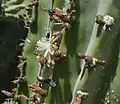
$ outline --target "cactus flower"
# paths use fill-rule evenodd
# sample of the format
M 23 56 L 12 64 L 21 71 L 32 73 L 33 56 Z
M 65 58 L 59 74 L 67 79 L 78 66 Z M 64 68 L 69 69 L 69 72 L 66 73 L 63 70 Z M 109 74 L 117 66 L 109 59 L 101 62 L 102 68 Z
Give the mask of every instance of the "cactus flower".
M 109 15 L 101 16 L 103 15 L 97 15 L 95 20 L 97 24 L 103 24 L 103 30 L 106 30 L 107 27 L 110 31 L 110 26 L 114 24 L 114 18 Z

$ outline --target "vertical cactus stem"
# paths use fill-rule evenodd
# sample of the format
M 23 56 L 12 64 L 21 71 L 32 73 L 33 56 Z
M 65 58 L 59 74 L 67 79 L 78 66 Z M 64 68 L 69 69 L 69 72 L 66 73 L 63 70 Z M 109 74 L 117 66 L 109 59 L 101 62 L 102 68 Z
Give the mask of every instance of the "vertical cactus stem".
M 35 49 L 35 45 L 38 39 L 40 39 L 40 36 L 44 35 L 44 29 L 45 27 L 48 23 L 48 16 L 45 14 L 40 10 L 39 9 L 40 6 L 44 5 L 44 3 L 47 1 L 43 2 L 45 1 L 39 1 L 38 4 L 38 18 L 37 22 L 39 23 L 37 23 L 38 27 L 38 31 L 37 29 L 38 32 L 36 36 L 31 33 L 29 33 L 28 37 L 32 39 L 29 40 L 31 40 L 31 44 L 30 44 L 27 49 L 27 46 L 24 53 L 28 58 L 28 60 L 33 59 L 32 60 L 34 59 L 34 63 L 33 61 L 32 64 L 31 63 L 31 61 L 28 61 L 28 66 L 26 67 L 30 70 L 27 70 L 28 76 L 26 77 L 31 78 L 27 80 L 31 82 L 29 83 L 33 82 L 32 83 L 35 81 L 35 76 L 36 74 L 35 73 L 38 73 L 37 66 L 38 63 L 37 62 L 35 55 L 33 54 Z M 41 17 L 41 13 L 43 17 L 42 18 L 44 17 L 46 19 L 42 21 L 39 21 L 39 17 L 40 19 Z M 30 50 L 31 52 L 30 51 L 31 54 L 32 55 L 27 55 L 27 50 L 29 52 Z M 35 72 L 33 73 L 35 75 L 30 75 L 32 74 L 31 71 Z M 51 0 L 50 2 L 49 0 L 47 4 L 49 4 L 50 4 Z M 33 69 L 30 68 L 31 65 L 32 65 Z M 46 5 L 46 7 L 47 6 L 49 5 Z M 33 47 L 34 44 L 34 49 Z M 45 20 L 47 19 L 47 21 Z M 31 50 L 32 48 L 32 51 Z M 34 78 L 34 81 L 33 80 Z
M 39 14 L 38 12 L 38 24 L 39 22 L 38 27 L 38 33 L 41 35 L 40 38 L 43 37 L 44 37 L 45 33 L 44 31 L 46 26 L 48 29 L 50 26 L 49 15 L 45 12 L 42 10 L 40 9 L 44 7 L 44 8 L 48 8 L 48 9 L 52 8 L 52 0 L 47 1 L 39 0 L 37 1 L 39 1 L 38 4 L 39 2 L 38 10 Z M 41 15 L 42 13 L 42 17 Z M 44 24 L 43 22 L 44 20 Z
M 46 69 L 44 66 L 40 65 L 39 61 L 37 60 L 35 55 L 34 55 L 36 44 L 39 39 L 40 41 L 42 36 L 43 38 L 45 35 L 45 29 L 44 29 L 46 26 L 49 27 L 49 16 L 44 12 L 39 9 L 44 6 L 46 8 L 51 8 L 52 6 L 52 0 L 38 0 L 38 4 L 37 7 L 33 7 L 32 17 L 36 22 L 37 27 L 37 31 L 34 33 L 30 32 L 32 31 L 30 29 L 27 39 L 28 37 L 31 41 L 31 43 L 27 46 L 25 46 L 24 51 L 24 56 L 28 57 L 27 58 L 27 65 L 26 76 L 28 84 L 31 84 L 36 83 L 37 80 L 36 79 L 37 76 L 42 76 L 40 75 L 44 76 L 44 74 L 43 70 L 46 70 Z M 34 97 L 34 93 L 30 90 L 29 91 L 29 95 L 30 97 Z M 40 98 L 36 97 L 39 99 L 41 99 L 41 96 Z M 34 28 L 36 27 L 31 27 Z M 47 71 L 48 70 L 49 70 L 48 68 Z
M 98 28 L 95 23 L 92 29 L 92 32 L 90 42 L 89 40 L 88 48 L 86 50 L 85 54 L 94 55 L 95 53 L 95 49 L 97 51 L 98 48 L 96 47 L 100 45 L 100 43 L 99 43 L 104 36 L 101 36 L 99 39 L 95 37 L 97 37 L 97 28 Z M 85 63 L 84 61 L 81 66 L 81 71 L 79 75 L 77 80 L 76 81 L 76 82 L 73 93 L 73 99 L 75 94 L 75 93 L 78 88 L 82 89 L 86 84 L 86 81 L 88 81 L 91 75 L 91 74 L 88 73 L 88 71 L 86 71 L 82 79 L 81 78 L 84 71 L 84 67 Z M 97 13 L 95 14 L 101 14 L 105 15 L 107 11 L 107 9 L 111 4 L 111 2 L 109 1 L 105 1 L 108 2 L 108 4 L 107 2 L 104 6 L 103 3 L 103 2 L 104 1 L 100 0 Z M 102 35 L 106 33 L 102 33 L 101 31 L 100 35 Z M 96 17 L 95 15 L 94 19 Z M 106 59 L 108 58 L 103 58 Z M 91 72 L 94 73 L 96 72 Z M 97 44 L 96 42 L 97 40 Z M 93 103 L 92 101 L 91 103 Z M 91 98 L 92 100 L 92 97 Z
M 112 26 L 114 27 L 112 27 L 110 32 L 109 33 L 111 34 L 104 34 L 106 35 L 110 35 L 109 38 L 111 38 L 112 41 L 108 43 L 109 42 L 107 42 L 109 45 L 109 49 L 111 49 L 109 56 L 109 59 L 108 64 L 105 69 L 105 71 L 103 75 L 103 76 L 102 80 L 103 79 L 101 83 L 102 83 L 100 89 L 95 98 L 95 104 L 97 104 L 96 102 L 102 103 L 106 104 L 105 103 L 117 104 L 120 100 L 119 95 L 120 95 L 120 91 L 118 90 L 120 85 L 119 80 L 118 82 L 119 76 L 119 65 L 120 67 L 119 60 L 119 37 L 120 39 L 119 30 L 120 23 L 119 20 L 118 15 L 120 15 L 120 11 L 115 14 L 114 15 L 114 11 L 117 9 L 119 10 L 118 2 L 120 1 L 112 1 L 116 4 L 113 5 L 116 5 L 115 8 L 109 8 L 110 14 L 111 15 L 114 17 L 115 21 L 115 25 Z M 102 52 L 102 53 L 106 54 L 103 51 L 104 50 L 103 48 Z M 103 41 L 100 43 L 104 46 L 102 43 Z M 108 38 L 107 36 L 106 38 Z M 113 36 L 113 40 L 112 38 Z
M 54 74 L 55 78 L 59 81 L 57 83 L 59 84 L 56 86 L 56 90 L 54 91 L 52 90 L 50 98 L 50 102 L 49 100 L 50 104 L 52 104 L 54 101 L 54 103 L 57 102 L 64 104 L 65 103 L 69 103 L 67 102 L 69 98 L 71 91 L 70 93 L 71 88 L 70 90 L 71 85 L 69 81 L 70 80 L 69 77 L 69 72 L 67 66 L 66 60 L 62 61 L 62 59 L 60 63 L 59 61 L 59 64 L 56 64 L 55 67 L 56 68 Z M 54 8 L 56 8 L 56 7 L 61 9 L 61 11 L 64 6 L 64 4 L 65 1 L 59 3 L 59 1 L 55 1 L 54 4 Z M 66 47 L 64 43 L 64 47 L 63 45 L 62 47 L 60 43 L 60 51 L 66 51 Z M 68 23 L 69 24 L 68 22 L 65 17 L 65 22 L 66 20 L 67 22 L 65 23 L 64 20 L 64 19 L 61 19 L 65 24 Z M 62 36 L 62 42 L 65 41 L 64 38 L 63 38 L 65 34 Z M 73 35 L 72 34 L 72 33 L 70 34 L 66 34 L 69 36 Z M 60 78 L 60 76 L 63 76 L 63 78 Z M 59 92 L 61 96 L 59 96 L 58 95 Z M 64 65 L 62 62 L 64 62 L 65 61 Z M 70 69 L 74 69 L 73 67 Z M 65 83 L 65 87 L 64 85 L 63 83 Z M 67 13 L 66 11 L 63 12 Z M 62 3 L 63 5 L 61 5 Z M 56 25 L 55 27 L 57 27 Z M 69 89 L 69 93 L 68 91 Z M 58 96 L 58 98 L 56 97 Z M 57 17 L 57 14 L 56 15 Z M 63 66 L 65 67 L 62 67 Z

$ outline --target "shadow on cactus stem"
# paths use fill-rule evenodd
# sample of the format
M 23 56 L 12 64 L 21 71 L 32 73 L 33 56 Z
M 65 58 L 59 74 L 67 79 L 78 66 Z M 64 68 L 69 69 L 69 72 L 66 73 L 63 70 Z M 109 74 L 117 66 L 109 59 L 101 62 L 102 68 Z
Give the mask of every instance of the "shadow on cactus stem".
M 102 24 L 100 25 L 99 25 L 97 29 L 97 33 L 96 37 L 100 37 L 101 35 L 101 31 L 102 33 L 103 27 L 105 25 Z
M 66 62 L 67 60 L 66 64 L 67 62 L 67 68 L 69 69 L 63 69 L 67 71 L 64 73 L 69 73 L 67 74 L 68 78 L 69 79 L 66 79 L 64 87 L 65 88 L 64 91 L 65 91 L 64 94 L 65 103 L 68 103 L 69 101 L 69 104 L 72 98 L 72 92 L 70 92 L 70 90 L 68 88 L 72 89 L 71 88 L 70 79 L 70 75 L 69 75 L 71 71 L 70 67 L 69 62 L 71 59 L 75 61 L 74 67 L 76 68 L 74 69 L 72 69 L 72 73 L 74 70 L 74 73 L 79 74 L 80 70 L 80 63 L 79 59 L 78 59 L 76 54 L 77 54 L 78 37 L 79 33 L 79 28 L 80 20 L 79 22 L 80 14 L 80 5 L 79 0 L 76 0 L 75 3 L 76 7 L 75 5 L 76 12 L 75 16 L 75 20 L 72 25 L 71 29 L 66 31 L 65 40 L 66 45 L 67 49 L 67 57 L 68 55 Z M 69 81 L 69 84 L 66 83 L 68 83 L 67 80 Z M 75 56 L 75 60 L 74 58 Z
M 77 53 L 78 38 L 79 32 L 79 28 L 80 20 L 79 22 L 80 14 L 80 5 L 78 4 L 80 4 L 79 0 L 76 0 L 75 3 L 76 7 L 74 8 L 76 9 L 75 20 L 71 29 L 72 30 L 69 30 L 66 32 L 65 39 L 66 44 L 67 48 L 68 55 L 71 55 L 72 57 L 75 56 L 76 65 L 78 74 L 79 74 L 80 70 L 80 64 L 79 66 L 80 62 L 76 55 Z
M 57 102 L 57 104 L 66 104 L 66 101 L 67 103 L 70 99 L 71 94 L 72 94 L 69 80 L 70 75 L 69 77 L 68 65 L 66 57 L 65 59 L 56 64 L 56 66 L 54 70 L 53 79 L 56 80 L 57 84 L 56 88 L 52 88 L 52 91 L 50 104 L 53 104 L 53 102 Z M 60 84 L 62 80 L 63 82 L 64 80 L 63 85 L 63 89 Z M 64 65 L 64 70 L 63 68 Z
M 50 103 L 51 104 L 54 102 L 56 102 L 61 101 L 57 104 L 62 104 L 60 103 L 64 104 L 63 98 L 64 97 L 60 95 L 62 95 L 62 91 L 59 81 L 59 75 L 58 77 L 55 73 L 53 77 L 53 79 L 54 77 L 57 83 L 55 84 L 57 84 L 57 88 L 53 88 L 51 89 L 52 93 L 52 97 Z
M 76 14 L 76 20 L 74 22 L 76 23 L 72 23 L 72 26 L 74 26 L 70 28 L 71 30 L 68 29 L 66 35 L 65 33 L 66 45 L 68 49 L 67 52 L 69 53 L 67 53 L 71 58 L 66 58 L 66 59 L 59 62 L 57 63 L 59 64 L 55 65 L 54 74 L 54 78 L 57 79 L 57 83 L 58 83 L 55 89 L 57 90 L 53 91 L 55 90 L 51 91 L 52 95 L 51 93 L 51 99 L 50 103 L 53 104 L 53 102 L 59 104 L 64 104 L 68 103 L 71 99 L 72 92 L 71 91 L 72 88 L 71 87 L 72 84 L 70 82 L 70 76 L 71 72 L 70 68 L 71 68 L 69 65 L 69 61 L 72 59 L 74 59 L 75 61 L 76 63 L 76 55 L 77 42 L 78 36 L 77 38 L 78 33 L 78 29 L 79 21 L 78 23 L 79 19 L 78 19 L 79 17 L 79 13 L 77 10 L 78 14 Z M 73 21 L 69 21 L 67 19 L 63 19 L 63 21 L 70 23 Z M 75 39 L 74 42 L 71 42 L 73 38 Z M 76 70 L 75 73 L 76 71 L 77 73 L 77 69 L 73 69 L 72 70 L 72 71 Z M 76 64 L 75 62 L 74 67 L 76 68 Z M 73 8 L 72 8 L 73 10 L 75 9 Z M 73 18 L 71 19 L 73 20 Z M 64 69 L 63 67 L 64 65 Z M 73 33 L 70 33 L 71 32 Z M 62 94 L 59 94 L 60 93 Z
M 107 93 L 110 89 L 111 85 L 111 83 L 113 80 L 116 74 L 116 71 L 119 59 L 117 58 L 119 58 L 119 54 L 120 40 L 119 41 L 120 37 L 120 31 L 119 26 L 120 28 L 119 22 L 120 24 L 119 18 L 116 22 L 117 32 L 117 34 L 113 34 L 117 36 L 113 38 L 115 38 L 113 47 L 112 48 L 111 56 L 109 60 L 111 63 L 108 63 L 108 65 L 106 67 L 107 70 L 105 70 L 105 75 L 103 77 L 104 80 L 103 81 L 101 87 L 102 85 L 101 89 L 96 97 L 96 99 L 94 103 L 95 104 L 104 104 L 105 102 L 104 103 L 105 97 Z M 117 0 L 114 0 L 113 2 L 116 8 L 119 10 L 120 8 L 119 4 Z M 118 14 L 117 13 L 118 17 L 120 14 L 120 10 Z M 108 99 L 111 100 L 112 102 L 112 99 Z M 115 104 L 117 103 L 115 102 L 114 102 Z M 112 103 L 111 101 L 110 103 Z
M 78 40 L 78 36 L 79 32 L 78 34 L 79 28 L 79 24 L 80 10 L 79 0 L 76 0 L 75 4 L 76 2 L 76 6 L 75 10 L 76 8 L 75 20 L 73 24 L 72 25 L 71 29 L 66 31 L 66 36 L 65 34 L 66 42 L 67 49 L 68 55 L 69 53 L 72 57 L 75 53 L 76 55 L 77 44 Z M 74 38 L 74 42 L 73 40 Z
M 119 49 L 120 43 L 119 39 L 120 37 L 119 33 L 120 35 L 120 31 L 119 31 L 115 40 L 114 41 L 114 45 L 112 46 L 112 50 L 110 59 L 107 61 L 109 62 L 106 67 L 105 69 L 107 69 L 103 72 L 105 73 L 103 77 L 101 78 L 104 79 L 102 82 L 100 91 L 98 93 L 96 97 L 95 102 L 94 104 L 98 104 L 99 101 L 99 104 L 101 104 L 105 103 L 100 100 L 103 99 L 104 99 L 108 90 L 110 89 L 111 83 L 113 80 L 115 76 L 118 63 Z
M 105 60 L 106 58 L 107 63 L 104 69 L 102 69 L 98 67 L 97 70 L 101 71 L 100 72 L 94 72 L 94 74 L 92 72 L 91 75 L 89 77 L 88 81 L 85 86 L 85 89 L 88 89 L 90 93 L 93 96 L 88 97 L 88 99 L 86 99 L 86 101 L 82 104 L 86 104 L 91 101 L 90 100 L 91 98 L 93 102 L 91 103 L 96 104 L 98 104 L 99 101 L 99 104 L 103 104 L 105 103 L 104 100 L 107 92 L 110 88 L 111 87 L 111 83 L 113 80 L 115 76 L 117 67 L 118 65 L 118 63 L 119 59 L 118 61 L 119 52 L 120 40 L 119 42 L 120 35 L 119 35 L 120 33 L 118 21 L 119 22 L 117 19 L 119 18 L 114 19 L 116 20 L 116 23 L 113 30 L 112 28 L 112 31 L 105 31 L 105 34 L 101 34 L 104 35 L 100 43 L 100 46 L 98 48 L 100 52 L 96 54 L 98 55 L 96 56 L 100 55 L 99 56 L 104 58 Z M 94 83 L 93 85 L 89 84 L 93 82 L 89 81 L 91 80 L 95 81 L 99 80 L 99 82 L 98 83 L 96 82 L 96 84 L 99 84 L 98 87 L 94 86 Z M 96 73 L 96 77 L 95 77 L 97 80 L 95 80 L 93 75 Z M 95 95 L 92 93 L 96 93 Z M 98 90 L 96 89 L 96 88 L 98 88 Z M 94 96 L 93 98 L 91 97 Z M 107 45 L 108 44 L 110 45 Z M 107 47 L 109 48 L 106 48 Z M 95 88 L 92 88 L 95 87 Z
M 1 73 L 0 76 L 1 82 L 2 84 L 0 85 L 0 89 L 7 89 L 12 90 L 10 89 L 14 86 L 11 81 L 15 79 L 15 77 L 19 76 L 19 72 L 18 71 L 17 66 L 19 63 L 18 55 L 21 55 L 23 50 L 23 47 L 19 47 L 19 43 L 21 43 L 21 39 L 25 39 L 27 35 L 28 31 L 28 30 L 24 28 L 24 24 L 23 21 L 20 21 L 16 18 L 12 17 L 5 17 L 2 19 L 1 17 L 0 22 L 0 34 L 1 32 L 0 37 L 0 47 L 2 50 L 0 52 L 1 56 L 0 61 L 2 64 L 0 66 L 1 70 L 2 69 L 0 73 Z M 0 103 L 2 102 L 3 98 L 2 99 L 3 95 L 3 94 L 0 93 Z M 19 25 L 18 24 L 19 21 Z

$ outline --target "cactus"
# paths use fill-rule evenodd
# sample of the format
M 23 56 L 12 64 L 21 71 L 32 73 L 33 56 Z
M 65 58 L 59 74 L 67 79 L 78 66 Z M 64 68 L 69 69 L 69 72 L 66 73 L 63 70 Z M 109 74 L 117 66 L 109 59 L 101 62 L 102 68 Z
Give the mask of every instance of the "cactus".
M 23 22 L 24 26 L 23 28 L 28 30 L 27 36 L 20 40 L 19 48 L 22 50 L 15 50 L 20 52 L 20 53 L 17 59 L 19 63 L 16 69 L 19 69 L 19 74 L 17 78 L 11 82 L 16 86 L 11 91 L 1 90 L 2 93 L 9 97 L 9 103 L 32 104 L 84 104 L 119 104 L 120 100 L 119 81 L 119 33 L 119 1 L 117 0 L 29 0 L 9 0 L 3 0 L 1 6 L 0 21 L 5 21 L 9 17 L 17 19 L 18 28 Z

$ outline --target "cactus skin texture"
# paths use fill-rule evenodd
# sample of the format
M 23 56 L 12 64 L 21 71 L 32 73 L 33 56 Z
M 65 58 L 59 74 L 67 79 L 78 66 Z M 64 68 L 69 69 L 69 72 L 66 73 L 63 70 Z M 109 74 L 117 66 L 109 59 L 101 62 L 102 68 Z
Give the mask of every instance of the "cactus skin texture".
M 13 102 L 21 104 L 45 104 L 108 104 L 120 104 L 120 93 L 119 89 L 120 85 L 119 78 L 120 69 L 119 54 L 120 34 L 119 36 L 120 19 L 119 21 L 120 11 L 119 0 L 37 0 L 39 1 L 31 0 L 28 2 L 24 0 L 9 1 L 5 0 L 5 4 L 1 4 L 3 10 L 0 15 L 0 20 L 5 21 L 4 17 L 12 17 L 24 22 L 24 28 L 29 30 L 26 39 L 21 41 L 23 42 L 18 45 L 23 48 L 21 57 L 19 57 L 19 63 L 18 67 L 20 74 L 17 79 L 11 82 L 17 85 L 16 89 L 15 89 L 10 92 L 6 90 L 0 91 L 12 99 Z M 31 9 L 31 14 L 26 16 L 24 13 L 28 8 Z

